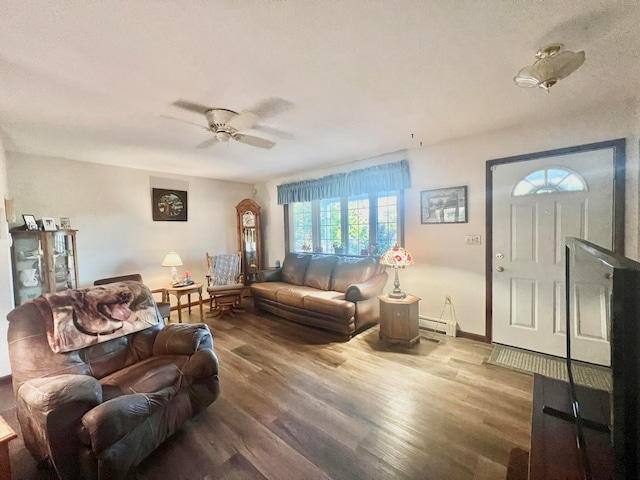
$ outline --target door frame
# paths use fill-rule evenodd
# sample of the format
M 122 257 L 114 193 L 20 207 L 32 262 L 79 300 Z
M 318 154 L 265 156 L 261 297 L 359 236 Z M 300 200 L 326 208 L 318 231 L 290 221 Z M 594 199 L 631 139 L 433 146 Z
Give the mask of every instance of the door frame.
M 486 291 L 485 304 L 485 343 L 492 343 L 493 278 L 493 166 L 565 155 L 612 148 L 614 161 L 613 212 L 612 244 L 614 253 L 624 254 L 625 228 L 625 182 L 626 160 L 626 138 L 612 140 L 556 149 L 490 160 L 486 161 L 486 195 L 485 272 Z

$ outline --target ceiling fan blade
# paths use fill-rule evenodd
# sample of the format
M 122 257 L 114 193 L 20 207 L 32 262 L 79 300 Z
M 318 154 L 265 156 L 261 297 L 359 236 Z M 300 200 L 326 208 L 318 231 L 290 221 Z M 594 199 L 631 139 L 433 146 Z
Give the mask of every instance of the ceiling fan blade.
M 212 108 L 206 106 L 185 100 L 178 100 L 170 104 L 182 109 L 197 113 L 204 115 L 206 111 L 210 110 Z
M 290 109 L 294 106 L 292 103 L 284 99 L 277 97 L 271 97 L 261 101 L 249 110 L 257 115 L 261 118 L 266 118 L 271 117 Z
M 178 121 L 182 123 L 185 123 L 193 125 L 209 131 L 209 129 L 207 126 L 193 122 L 174 117 L 167 115 L 161 115 L 162 118 L 170 119 L 171 120 Z
M 245 111 L 231 118 L 227 123 L 227 125 L 239 131 L 247 130 L 253 127 L 259 120 L 259 116 L 254 113 L 250 111 Z
M 272 148 L 276 143 L 266 139 L 253 136 L 246 135 L 238 133 L 233 136 L 236 141 L 260 148 L 268 149 Z
M 258 131 L 283 139 L 289 140 L 294 139 L 293 135 L 289 133 L 272 127 L 260 125 L 256 125 L 251 129 Z
M 202 142 L 195 147 L 198 149 L 204 149 L 209 147 L 213 145 L 218 142 L 218 139 L 214 136 Z

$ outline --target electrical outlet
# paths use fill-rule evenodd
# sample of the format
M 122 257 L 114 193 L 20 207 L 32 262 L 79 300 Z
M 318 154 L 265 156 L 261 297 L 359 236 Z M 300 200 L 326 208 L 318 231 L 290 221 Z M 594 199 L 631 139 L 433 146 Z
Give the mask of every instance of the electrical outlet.
M 445 295 L 445 304 L 451 304 L 451 295 Z
M 481 243 L 481 235 L 475 234 L 471 235 L 465 235 L 465 244 L 468 245 L 480 245 Z

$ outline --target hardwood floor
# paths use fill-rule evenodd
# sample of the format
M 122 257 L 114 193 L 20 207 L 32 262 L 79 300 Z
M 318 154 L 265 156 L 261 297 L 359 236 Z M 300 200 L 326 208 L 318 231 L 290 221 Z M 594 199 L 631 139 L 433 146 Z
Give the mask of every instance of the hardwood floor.
M 324 332 L 294 324 L 269 314 L 253 312 L 250 299 L 243 300 L 248 310 L 233 317 L 206 319 L 215 337 L 215 349 L 220 361 L 221 396 L 205 412 L 190 421 L 142 463 L 130 477 L 140 480 L 171 479 L 414 479 L 491 480 L 504 479 L 510 450 L 514 447 L 529 449 L 532 376 L 485 363 L 492 346 L 471 340 L 447 337 L 423 331 L 421 342 L 409 350 L 399 347 L 383 348 L 378 338 L 378 326 L 343 344 Z M 47 472 L 37 471 L 19 438 L 10 443 L 11 458 L 18 478 L 51 478 Z M 0 412 L 17 430 L 10 386 L 0 386 Z M 197 308 L 192 315 L 183 314 L 183 321 L 198 322 Z M 437 337 L 439 344 L 428 339 Z

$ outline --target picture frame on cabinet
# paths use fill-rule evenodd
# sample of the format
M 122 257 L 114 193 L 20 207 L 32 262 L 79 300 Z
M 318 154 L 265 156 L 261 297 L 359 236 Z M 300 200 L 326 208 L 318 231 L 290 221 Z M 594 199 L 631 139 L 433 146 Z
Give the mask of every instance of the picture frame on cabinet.
M 53 231 L 57 230 L 57 225 L 56 227 L 55 219 L 52 217 L 42 217 L 42 221 L 43 229 L 46 231 Z
M 71 227 L 71 225 L 70 218 L 66 217 L 61 217 L 60 220 L 60 229 L 70 229 Z
M 26 230 L 38 230 L 38 224 L 36 219 L 34 215 L 27 214 L 23 214 L 22 216 L 25 224 Z

